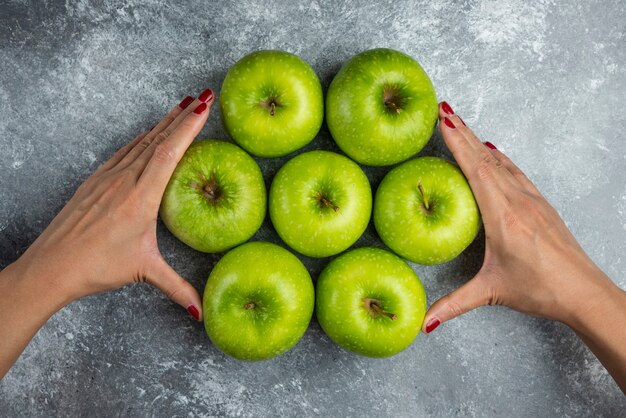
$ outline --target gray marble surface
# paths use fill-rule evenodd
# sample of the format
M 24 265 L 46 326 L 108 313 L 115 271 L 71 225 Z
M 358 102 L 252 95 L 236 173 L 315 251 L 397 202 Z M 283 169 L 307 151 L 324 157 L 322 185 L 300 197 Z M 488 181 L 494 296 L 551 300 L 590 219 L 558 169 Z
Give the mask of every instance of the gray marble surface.
M 558 210 L 588 253 L 622 287 L 626 287 L 626 6 L 624 0 L 556 1 L 549 0 L 417 1 L 221 1 L 54 1 L 0 0 L 0 268 L 15 260 L 46 226 L 84 178 L 126 141 L 158 120 L 164 112 L 186 94 L 197 94 L 209 85 L 217 91 L 230 65 L 255 49 L 284 49 L 300 55 L 313 66 L 326 88 L 343 62 L 359 51 L 380 46 L 395 48 L 415 56 L 430 74 L 440 98 L 446 98 L 476 132 L 509 154 L 530 176 Z M 483 308 L 445 325 L 431 335 L 420 335 L 410 349 L 388 360 L 366 359 L 343 351 L 330 341 L 315 322 L 295 349 L 280 358 L 260 363 L 240 363 L 216 351 L 201 326 L 152 287 L 138 285 L 77 301 L 56 314 L 38 334 L 0 385 L 0 416 L 173 416 L 208 415 L 275 416 L 624 416 L 625 399 L 606 371 L 570 330 L 559 324 L 522 315 L 504 308 Z M 481 265 L 482 236 L 459 259 L 438 267 L 413 266 L 426 286 L 430 303 L 469 279 Z M 159 245 L 169 262 L 200 291 L 219 256 L 197 253 L 176 240 L 160 224 Z M 216 108 L 202 136 L 226 138 Z M 336 149 L 325 127 L 308 149 Z M 440 138 L 435 136 L 421 154 L 449 156 Z M 260 160 L 268 182 L 285 159 Z M 255 238 L 278 242 L 278 237 L 267 222 Z M 370 169 L 367 173 L 375 187 L 388 169 Z M 358 243 L 381 245 L 371 227 Z M 314 277 L 326 262 L 303 259 Z

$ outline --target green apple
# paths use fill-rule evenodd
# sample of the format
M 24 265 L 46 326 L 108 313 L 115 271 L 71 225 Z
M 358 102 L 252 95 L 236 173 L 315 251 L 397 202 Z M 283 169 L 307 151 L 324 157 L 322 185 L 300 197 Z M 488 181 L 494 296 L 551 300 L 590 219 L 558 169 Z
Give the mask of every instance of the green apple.
M 475 238 L 480 226 L 480 214 L 470 186 L 460 169 L 452 163 L 436 157 L 422 157 L 408 161 L 393 169 L 384 177 L 376 193 L 374 205 L 374 225 L 383 242 L 396 253 L 413 262 L 430 265 L 444 263 L 458 256 Z
M 372 166 L 381 166 L 394 164 L 408 159 L 420 151 L 426 144 L 430 138 L 438 117 L 438 106 L 434 88 L 427 74 L 415 60 L 406 54 L 390 49 L 374 49 L 360 53 L 346 63 L 332 81 L 328 90 L 326 100 L 326 114 L 327 124 L 334 140 L 346 154 L 359 163 Z
M 260 227 L 264 219 L 266 211 L 266 192 L 264 180 L 260 168 L 248 154 L 235 145 L 227 142 L 215 140 L 204 140 L 193 143 L 188 149 L 175 170 L 164 193 L 160 209 L 161 218 L 169 230 L 179 239 L 196 250 L 211 253 L 224 251 L 249 239 Z
M 369 181 L 361 168 L 347 157 L 328 151 L 311 151 L 297 156 L 286 163 L 277 173 L 270 188 L 269 209 L 271 220 L 279 235 L 290 247 L 302 254 L 313 257 L 324 257 L 336 254 L 348 248 L 360 237 L 366 228 L 371 217 L 372 195 Z
M 223 83 L 220 96 L 221 113 L 224 125 L 229 134 L 239 145 L 252 154 L 261 157 L 273 157 L 284 156 L 308 144 L 319 131 L 323 118 L 323 96 L 321 84 L 313 69 L 302 59 L 288 52 L 271 50 L 254 52 L 244 57 L 229 70 Z
M 410 345 L 420 331 L 426 311 L 426 293 L 418 276 L 403 260 L 391 253 L 381 249 L 364 247 L 346 253 L 333 260 L 321 273 L 316 286 L 316 315 L 321 326 L 330 338 L 345 349 L 370 357 L 387 357 L 398 353 Z
M 311 319 L 314 307 L 314 290 L 311 278 L 303 264 L 289 251 L 274 244 L 263 242 L 249 242 L 228 252 L 215 266 L 210 274 L 203 296 L 204 323 L 207 334 L 216 346 L 225 353 L 242 360 L 264 360 L 281 354 L 292 348 L 301 338 L 305 332 Z

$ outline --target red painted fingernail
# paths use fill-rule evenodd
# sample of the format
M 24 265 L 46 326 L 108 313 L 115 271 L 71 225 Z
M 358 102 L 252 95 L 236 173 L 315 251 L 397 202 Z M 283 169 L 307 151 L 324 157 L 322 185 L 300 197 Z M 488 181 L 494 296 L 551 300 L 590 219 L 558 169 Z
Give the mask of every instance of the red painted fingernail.
M 449 118 L 445 117 L 444 119 L 444 123 L 448 128 L 452 129 L 456 129 L 456 128 L 454 124 Z
M 464 126 L 468 126 L 466 124 L 460 116 L 459 115 L 459 119 L 463 124 Z
M 453 109 L 451 107 L 446 101 L 443 101 L 441 105 L 444 112 L 445 113 L 449 115 L 453 115 L 454 113 Z
M 488 141 L 484 142 L 484 144 L 489 148 L 493 150 L 497 150 L 497 147 L 495 145 Z
M 183 110 L 189 106 L 194 100 L 194 98 L 190 96 L 186 96 L 179 104 L 178 107 L 182 110 Z
M 207 109 L 207 104 L 203 102 L 199 105 L 198 106 L 194 111 L 195 114 L 200 115 Z
M 434 317 L 430 319 L 426 325 L 426 333 L 430 333 L 431 332 L 438 327 L 441 323 L 441 322 L 438 318 Z
M 198 309 L 193 305 L 189 305 L 187 308 L 188 313 L 195 319 L 198 321 L 200 321 L 200 315 Z
M 206 89 L 198 96 L 198 100 L 199 100 L 206 103 L 207 102 L 211 100 L 213 96 L 213 93 L 211 89 Z

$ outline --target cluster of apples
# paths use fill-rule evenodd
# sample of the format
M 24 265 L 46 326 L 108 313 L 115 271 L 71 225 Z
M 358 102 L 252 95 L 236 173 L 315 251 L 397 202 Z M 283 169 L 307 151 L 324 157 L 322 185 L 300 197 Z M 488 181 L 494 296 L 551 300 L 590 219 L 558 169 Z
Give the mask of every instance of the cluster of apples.
M 207 334 L 219 349 L 241 360 L 264 360 L 285 352 L 294 346 L 306 331 L 315 308 L 319 323 L 329 337 L 344 348 L 363 355 L 381 357 L 393 355 L 408 347 L 420 331 L 426 310 L 426 294 L 419 278 L 405 261 L 388 250 L 366 247 L 347 251 L 331 261 L 319 276 L 315 289 L 307 269 L 293 253 L 277 245 L 260 241 L 243 244 L 262 226 L 268 205 L 271 221 L 280 237 L 292 249 L 309 257 L 330 257 L 344 252 L 362 236 L 373 213 L 374 225 L 383 242 L 394 252 L 411 261 L 423 264 L 438 264 L 455 258 L 475 239 L 481 221 L 474 197 L 462 172 L 451 162 L 432 157 L 413 158 L 390 170 L 379 186 L 374 200 L 368 178 L 359 165 L 382 166 L 400 163 L 416 155 L 429 140 L 437 120 L 438 108 L 433 85 L 421 66 L 410 56 L 390 49 L 374 49 L 356 55 L 343 66 L 328 88 L 325 107 L 321 83 L 312 68 L 301 57 L 282 51 L 257 51 L 241 59 L 229 71 L 221 88 L 220 103 L 224 127 L 237 145 L 219 140 L 200 140 L 191 145 L 175 171 L 164 194 L 160 214 L 169 231 L 192 248 L 206 252 L 227 252 L 210 273 L 203 296 L 204 321 Z M 268 199 L 262 172 L 251 155 L 268 158 L 286 156 L 311 142 L 320 130 L 325 109 L 327 124 L 333 138 L 346 156 L 327 151 L 309 151 L 293 157 L 274 175 Z

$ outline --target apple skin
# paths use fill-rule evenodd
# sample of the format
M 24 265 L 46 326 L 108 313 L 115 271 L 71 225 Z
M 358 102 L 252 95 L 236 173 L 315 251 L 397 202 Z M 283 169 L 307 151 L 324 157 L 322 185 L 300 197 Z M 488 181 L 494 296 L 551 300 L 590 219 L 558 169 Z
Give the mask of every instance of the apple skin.
M 274 244 L 263 242 L 251 242 L 242 245 L 228 252 L 215 266 L 210 274 L 203 296 L 204 323 L 207 334 L 215 345 L 226 354 L 242 360 L 265 360 L 281 354 L 292 348 L 303 336 L 310 322 L 314 308 L 314 289 L 310 275 L 302 263 L 289 251 Z
M 316 284 L 316 315 L 321 326 L 328 336 L 339 345 L 350 351 L 370 357 L 386 357 L 399 353 L 410 345 L 420 331 L 426 311 L 426 293 L 418 276 L 403 260 L 388 251 L 376 248 L 363 247 L 345 253 L 330 262 L 322 272 Z M 376 300 L 380 308 L 395 316 L 395 320 L 366 308 L 366 302 Z
M 188 149 L 175 170 L 164 193 L 160 209 L 161 218 L 169 230 L 179 239 L 191 247 L 199 251 L 212 253 L 225 251 L 248 240 L 260 227 L 265 217 L 267 200 L 264 180 L 259 166 L 247 153 L 235 145 L 227 142 L 216 140 L 201 140 L 193 143 Z
M 357 241 L 368 225 L 372 209 L 372 194 L 369 182 L 365 174 L 358 165 L 346 157 L 329 151 L 312 151 L 295 156 L 281 168 L 274 178 L 270 188 L 269 209 L 271 220 L 279 236 L 293 249 L 302 254 L 312 257 L 327 257 L 345 250 Z
M 321 84 L 313 69 L 302 59 L 295 55 L 284 51 L 265 50 L 252 53 L 244 57 L 229 70 L 222 85 L 220 97 L 220 104 L 223 123 L 230 136 L 243 148 L 252 154 L 261 157 L 277 157 L 286 155 L 308 144 L 317 134 L 321 126 L 324 114 L 324 104 Z M 273 110 L 271 106 L 272 102 L 276 103 Z
M 468 183 L 461 170 L 454 164 L 441 158 L 431 157 L 421 157 L 406 162 L 390 171 L 379 184 L 374 203 L 374 225 L 381 239 L 388 247 L 401 256 L 416 263 L 430 265 L 443 263 L 454 259 L 475 239 L 480 227 L 480 214 L 474 196 Z M 429 210 L 425 209 L 422 194 L 419 188 L 420 183 L 429 204 Z
M 417 61 L 405 54 L 391 49 L 372 49 L 356 55 L 345 64 L 331 82 L 326 97 L 326 116 L 327 124 L 332 136 L 340 148 L 352 159 L 364 165 L 377 166 L 391 165 L 406 160 L 420 151 L 430 139 L 438 117 L 438 103 L 432 82 Z

